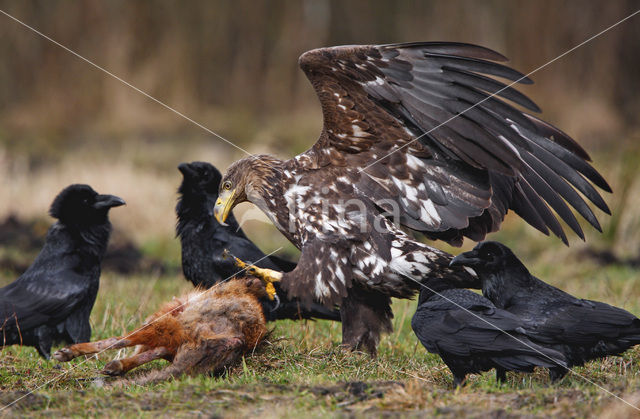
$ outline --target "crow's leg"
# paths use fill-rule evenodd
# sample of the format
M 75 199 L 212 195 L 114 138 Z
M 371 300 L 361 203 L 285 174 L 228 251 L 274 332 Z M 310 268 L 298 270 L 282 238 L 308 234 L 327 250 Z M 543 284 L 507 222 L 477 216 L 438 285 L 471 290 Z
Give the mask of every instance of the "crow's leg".
M 124 374 L 132 369 L 144 364 L 160 358 L 171 359 L 174 354 L 165 347 L 158 347 L 142 352 L 136 353 L 130 357 L 118 360 L 114 360 L 105 365 L 105 366 L 101 373 L 112 376 L 115 376 Z
M 506 382 L 506 370 L 502 368 L 498 367 L 496 367 L 496 379 L 498 383 L 502 383 Z
M 42 325 L 36 329 L 35 334 L 37 341 L 36 348 L 39 354 L 44 358 L 48 360 L 50 359 L 51 355 L 50 353 L 53 342 L 53 335 L 52 331 L 50 327 L 46 325 Z
M 393 316 L 390 306 L 390 298 L 386 295 L 354 286 L 349 292 L 348 296 L 342 300 L 340 311 L 342 323 L 342 344 L 350 350 L 365 350 L 374 358 L 377 354 L 377 347 L 382 332 L 391 332 L 392 328 L 391 320 Z
M 454 387 L 458 388 L 462 387 L 466 385 L 466 374 L 458 374 L 454 373 Z
M 559 367 L 555 367 L 549 368 L 549 375 L 552 382 L 556 382 L 560 380 L 567 374 L 569 370 L 568 369 L 564 367 L 558 366 Z

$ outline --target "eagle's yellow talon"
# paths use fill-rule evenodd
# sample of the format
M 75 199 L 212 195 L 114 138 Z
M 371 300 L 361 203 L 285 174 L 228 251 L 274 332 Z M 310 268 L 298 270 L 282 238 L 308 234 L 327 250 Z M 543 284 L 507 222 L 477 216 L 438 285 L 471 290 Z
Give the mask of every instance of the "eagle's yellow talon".
M 274 270 L 263 268 L 259 268 L 251 265 L 250 274 L 259 278 L 264 282 L 267 294 L 270 300 L 274 300 L 276 297 L 276 291 L 273 283 L 280 281 L 282 277 L 282 273 Z
M 236 257 L 229 252 L 226 248 L 223 252 L 223 258 L 227 258 L 229 257 L 233 258 L 234 262 L 236 266 L 242 269 L 246 269 L 248 272 L 252 274 L 251 270 L 255 268 L 253 265 L 248 264 L 245 262 Z
M 245 269 L 248 274 L 256 277 L 262 280 L 265 284 L 266 291 L 270 300 L 274 300 L 277 296 L 273 282 L 277 282 L 281 280 L 282 276 L 282 273 L 271 269 L 264 268 L 260 268 L 245 262 L 232 255 L 226 250 L 223 254 L 224 257 L 230 256 L 234 258 L 235 265 L 242 269 Z
M 269 282 L 265 284 L 265 286 L 268 297 L 270 300 L 274 300 L 277 294 L 274 286 L 273 283 Z

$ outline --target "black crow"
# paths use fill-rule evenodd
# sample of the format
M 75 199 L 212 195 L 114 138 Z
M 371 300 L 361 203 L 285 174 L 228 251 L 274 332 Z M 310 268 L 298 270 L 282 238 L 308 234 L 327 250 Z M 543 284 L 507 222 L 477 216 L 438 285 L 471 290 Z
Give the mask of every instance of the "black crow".
M 66 188 L 54 199 L 49 212 L 52 217 L 59 220 L 52 225 L 47 233 L 44 246 L 30 267 L 15 281 L 0 290 L 0 345 L 18 344 L 34 346 L 44 358 L 49 359 L 51 346 L 55 342 L 77 343 L 89 341 L 91 334 L 89 318 L 98 290 L 102 259 L 105 253 L 111 230 L 108 214 L 109 209 L 126 204 L 121 198 L 111 195 L 100 195 L 87 185 L 75 184 Z
M 288 272 L 295 268 L 296 264 L 273 255 L 267 257 L 244 233 L 231 213 L 224 226 L 215 219 L 213 212 L 218 195 L 219 184 L 222 176 L 214 166 L 205 162 L 181 163 L 178 168 L 183 175 L 183 180 L 179 190 L 179 199 L 176 210 L 178 220 L 176 230 L 182 246 L 182 266 L 185 277 L 195 285 L 208 288 L 223 280 L 236 276 L 241 270 L 235 263 L 233 258 L 223 255 L 224 250 L 228 249 L 230 254 L 243 260 L 253 261 L 259 267 Z M 266 298 L 261 300 L 267 320 L 311 318 L 341 320 L 338 310 L 330 310 L 319 304 L 313 304 L 308 308 L 303 307 L 298 301 L 282 298 L 286 294 L 278 292 L 281 297 L 279 304 Z M 280 291 L 278 283 L 275 290 Z
M 411 325 L 418 338 L 428 351 L 439 355 L 452 372 L 455 386 L 463 385 L 467 374 L 483 372 L 495 368 L 497 381 L 506 381 L 506 371 L 532 372 L 535 367 L 566 367 L 566 360 L 563 354 L 553 349 L 543 347 L 531 341 L 521 330 L 522 320 L 507 311 L 497 308 L 487 298 L 466 289 L 450 289 L 446 280 L 431 281 L 421 290 L 417 310 L 412 319 Z
M 482 284 L 483 294 L 498 307 L 520 317 L 526 322 L 523 328 L 528 336 L 540 344 L 550 346 L 564 353 L 569 367 L 583 365 L 586 361 L 602 357 L 621 354 L 629 348 L 640 343 L 640 319 L 625 310 L 600 302 L 577 298 L 534 277 L 508 247 L 496 242 L 482 242 L 471 251 L 460 254 L 453 259 L 451 264 L 471 267 L 478 275 Z M 560 367 L 550 368 L 550 378 L 555 381 L 563 377 L 568 370 Z

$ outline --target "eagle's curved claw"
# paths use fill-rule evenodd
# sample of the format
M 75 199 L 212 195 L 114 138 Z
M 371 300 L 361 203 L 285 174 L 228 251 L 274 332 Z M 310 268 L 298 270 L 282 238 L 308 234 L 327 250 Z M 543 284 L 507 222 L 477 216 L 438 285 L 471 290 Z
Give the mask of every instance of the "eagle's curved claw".
M 280 300 L 277 294 L 274 293 L 273 297 L 274 297 L 276 303 L 274 307 L 269 311 L 273 312 L 275 311 L 279 308 L 280 304 Z M 271 283 L 270 285 L 272 285 Z

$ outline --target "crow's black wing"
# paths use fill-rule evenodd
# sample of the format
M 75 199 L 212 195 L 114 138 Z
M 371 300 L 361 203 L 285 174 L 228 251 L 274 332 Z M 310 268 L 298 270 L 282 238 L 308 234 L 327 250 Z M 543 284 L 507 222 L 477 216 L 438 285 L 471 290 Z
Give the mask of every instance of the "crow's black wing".
M 628 337 L 640 343 L 640 319 L 625 310 L 600 302 L 585 300 L 576 300 L 573 302 L 555 306 L 550 303 L 546 313 L 537 319 L 530 319 L 534 325 L 527 327 L 527 333 L 534 338 L 542 342 L 555 343 L 559 342 L 577 345 L 593 345 L 602 340 L 605 341 Z
M 246 262 L 250 262 L 261 268 L 266 268 L 276 270 L 280 270 L 278 266 L 268 257 L 252 242 L 250 240 L 231 235 L 229 235 L 224 246 L 234 256 Z M 224 250 L 224 248 L 220 250 L 221 255 Z M 238 267 L 237 269 L 238 273 L 240 270 Z M 232 262 L 234 260 L 228 259 Z
M 291 271 L 296 267 L 295 263 L 286 260 L 274 255 L 266 255 L 251 241 L 246 236 L 241 228 L 228 229 L 221 226 L 214 236 L 221 243 L 221 249 L 214 249 L 214 253 L 221 255 L 225 248 L 229 250 L 232 255 L 244 261 L 252 263 L 261 268 L 265 268 L 287 272 Z
M 292 271 L 297 265 L 296 263 L 286 259 L 279 257 L 275 255 L 270 255 L 269 258 L 273 264 L 277 266 L 279 271 L 288 272 Z
M 26 330 L 44 324 L 54 325 L 66 319 L 89 295 L 89 281 L 87 277 L 78 274 L 71 270 L 61 269 L 56 272 L 28 272 L 16 281 L 0 290 L 0 315 L 7 330 L 19 329 Z M 42 275 L 30 275 L 38 273 Z
M 427 302 L 421 305 L 412 320 L 412 327 L 417 336 L 429 351 L 443 355 L 466 357 L 489 357 L 500 366 L 509 369 L 527 369 L 533 366 L 553 367 L 566 362 L 564 356 L 556 351 L 536 344 L 519 332 L 522 321 L 504 310 L 480 308 L 462 309 L 458 308 L 442 310 L 435 304 Z
M 480 353 L 485 354 L 506 351 L 512 351 L 519 346 L 516 341 L 502 339 L 504 333 L 479 319 L 462 309 L 434 310 L 428 302 L 420 306 L 413 319 L 412 326 L 417 336 L 425 345 L 430 351 L 438 353 L 447 353 L 459 356 L 469 356 Z M 509 317 L 502 318 L 498 315 L 473 310 L 474 314 L 496 326 L 501 329 L 513 332 L 518 325 L 513 323 Z

